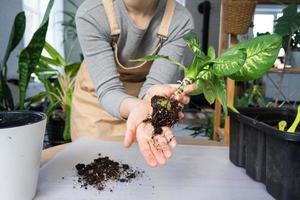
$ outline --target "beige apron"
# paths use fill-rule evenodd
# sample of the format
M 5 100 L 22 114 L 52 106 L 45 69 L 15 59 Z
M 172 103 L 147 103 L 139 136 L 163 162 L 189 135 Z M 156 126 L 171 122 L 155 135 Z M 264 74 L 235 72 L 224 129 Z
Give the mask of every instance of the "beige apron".
M 95 92 L 95 88 L 91 80 L 90 76 L 84 63 L 83 62 L 77 75 L 75 85 L 72 102 L 71 123 L 71 131 L 72 141 L 82 136 L 87 136 L 97 138 L 112 136 L 119 136 L 124 135 L 126 127 L 125 121 L 116 118 L 112 116 L 100 106 L 100 105 Z M 128 68 L 124 67 L 120 62 L 118 58 L 118 54 L 117 39 L 120 33 L 120 29 L 116 19 L 113 4 L 113 0 L 102 0 L 103 5 L 107 16 L 111 31 L 112 43 L 117 70 L 120 74 L 120 78 L 127 93 L 137 97 L 145 79 L 151 67 L 152 62 L 145 62 L 137 66 Z M 157 34 L 160 39 L 159 44 L 154 49 L 152 54 L 156 54 L 159 50 L 162 44 L 168 37 L 169 28 L 176 4 L 174 0 L 167 0 L 166 7 L 162 21 Z

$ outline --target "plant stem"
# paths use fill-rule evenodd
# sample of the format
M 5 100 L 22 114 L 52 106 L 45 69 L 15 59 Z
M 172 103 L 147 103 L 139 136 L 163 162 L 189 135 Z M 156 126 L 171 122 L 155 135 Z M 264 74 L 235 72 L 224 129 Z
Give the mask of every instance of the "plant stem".
M 192 84 L 194 82 L 191 78 L 187 77 L 185 77 L 180 83 L 180 85 L 175 92 L 174 96 L 175 94 L 175 96 L 179 95 L 183 93 L 185 87 L 188 85 Z

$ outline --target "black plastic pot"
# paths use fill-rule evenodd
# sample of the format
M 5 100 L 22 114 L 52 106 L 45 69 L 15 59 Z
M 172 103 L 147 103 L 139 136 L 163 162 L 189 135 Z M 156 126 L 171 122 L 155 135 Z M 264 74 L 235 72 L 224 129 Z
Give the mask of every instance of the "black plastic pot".
M 64 140 L 63 135 L 64 128 L 65 124 L 64 120 L 60 118 L 50 118 L 47 123 L 46 130 L 46 135 L 48 139 L 48 143 L 49 143 L 48 147 L 53 146 L 54 146 L 66 143 Z
M 245 165 L 246 173 L 255 180 L 265 183 L 268 192 L 277 199 L 286 200 L 300 200 L 300 133 L 298 128 L 296 133 L 294 134 L 279 131 L 277 127 L 279 121 L 286 120 L 288 123 L 287 127 L 290 127 L 296 115 L 296 111 L 292 109 L 268 108 L 248 108 L 246 109 L 240 109 L 240 114 L 230 112 L 231 120 L 230 160 L 235 164 L 239 162 L 239 158 L 245 159 Z M 237 138 L 243 138 L 243 142 L 242 139 L 237 140 Z M 244 148 L 236 148 L 242 146 Z

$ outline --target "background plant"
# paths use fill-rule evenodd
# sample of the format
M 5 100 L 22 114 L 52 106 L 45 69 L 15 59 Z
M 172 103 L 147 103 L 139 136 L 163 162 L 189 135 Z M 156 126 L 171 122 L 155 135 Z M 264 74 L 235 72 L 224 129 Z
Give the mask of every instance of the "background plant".
M 258 85 L 253 85 L 252 87 L 247 90 L 243 94 L 240 98 L 236 97 L 235 100 L 234 104 L 236 108 L 247 107 L 251 106 L 252 107 L 264 107 L 268 104 L 267 103 L 265 99 L 260 86 Z
M 292 38 L 296 32 L 300 30 L 300 12 L 297 11 L 297 6 L 296 4 L 292 4 L 283 9 L 283 15 L 275 21 L 276 23 L 274 28 L 274 32 L 282 37 L 282 47 L 284 48 L 285 52 L 284 64 L 283 71 L 285 70 L 287 63 L 289 56 L 290 58 L 290 53 L 292 49 Z M 277 88 L 278 88 L 278 94 L 275 100 L 275 105 L 277 105 L 280 94 L 282 94 L 282 86 L 284 75 L 284 73 L 281 73 Z M 299 39 L 299 36 L 296 38 Z
M 282 10 L 283 14 L 282 16 L 275 21 L 274 33 L 276 33 L 280 35 L 283 39 L 283 45 L 282 45 L 286 52 L 287 55 L 291 47 L 292 42 L 291 42 L 293 35 L 297 33 L 300 29 L 300 12 L 297 11 L 297 5 L 295 4 L 291 4 Z M 299 39 L 299 35 L 297 38 Z
M 68 63 L 51 45 L 46 42 L 44 48 L 49 55 L 50 56 L 41 56 L 37 67 L 34 72 L 38 78 L 44 85 L 49 101 L 49 105 L 46 111 L 46 113 L 49 118 L 54 116 L 55 111 L 62 108 L 61 118 L 65 121 L 65 125 L 63 134 L 64 140 L 68 141 L 71 140 L 70 131 L 70 119 L 72 99 L 73 90 L 74 90 L 75 77 L 79 69 L 81 63 Z
M 45 42 L 46 35 L 48 27 L 49 19 L 49 15 L 53 5 L 54 0 L 50 0 L 46 11 L 41 24 L 37 30 L 34 34 L 29 43 L 21 52 L 19 56 L 18 66 L 19 80 L 19 102 L 16 106 L 13 99 L 11 91 L 7 83 L 7 73 L 8 69 L 7 62 L 10 56 L 10 55 L 20 42 L 22 40 L 24 33 L 26 24 L 26 20 L 25 13 L 21 12 L 16 15 L 11 31 L 5 55 L 1 62 L 0 71 L 0 106 L 1 110 L 7 110 L 28 109 L 31 104 L 39 101 L 44 98 L 47 94 L 44 92 L 38 94 L 32 97 L 26 99 L 26 91 L 32 74 L 40 59 Z

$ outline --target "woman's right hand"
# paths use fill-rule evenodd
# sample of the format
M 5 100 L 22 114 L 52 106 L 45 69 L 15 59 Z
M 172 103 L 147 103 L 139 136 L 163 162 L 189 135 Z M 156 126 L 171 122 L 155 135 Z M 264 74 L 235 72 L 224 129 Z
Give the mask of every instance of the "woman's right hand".
M 164 165 L 171 156 L 172 155 L 171 150 L 176 146 L 176 142 L 174 138 L 173 139 L 173 134 L 171 129 L 167 127 L 163 127 L 163 134 L 155 136 L 154 140 L 155 139 L 160 147 L 159 151 L 152 142 L 153 126 L 149 123 L 144 123 L 143 121 L 151 116 L 152 108 L 147 102 L 143 102 L 138 104 L 135 108 L 130 111 L 127 121 L 127 126 L 124 141 L 124 147 L 130 147 L 132 143 L 136 140 L 139 146 L 140 151 L 146 161 L 150 166 L 154 167 L 158 165 Z

